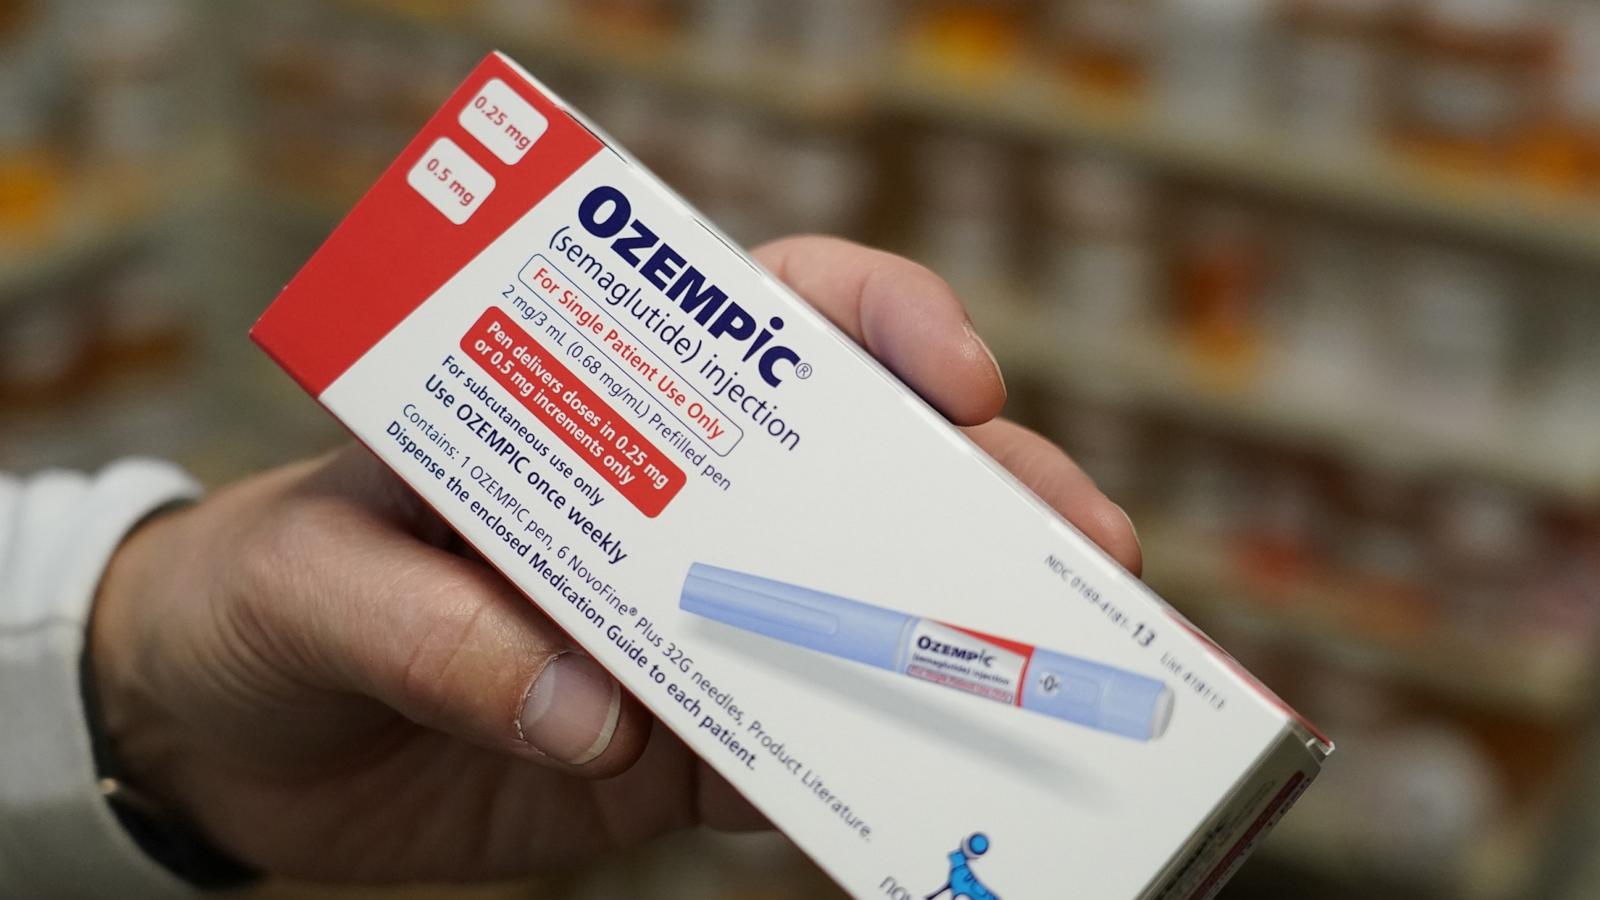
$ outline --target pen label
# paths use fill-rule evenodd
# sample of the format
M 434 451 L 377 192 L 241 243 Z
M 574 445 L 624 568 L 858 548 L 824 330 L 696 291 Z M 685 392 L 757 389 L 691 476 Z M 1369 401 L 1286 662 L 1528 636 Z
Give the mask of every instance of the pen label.
M 907 675 L 1007 704 L 1018 704 L 1024 676 L 1033 650 L 1027 646 L 990 637 L 928 620 L 920 620 L 913 628 L 907 647 L 904 666 Z

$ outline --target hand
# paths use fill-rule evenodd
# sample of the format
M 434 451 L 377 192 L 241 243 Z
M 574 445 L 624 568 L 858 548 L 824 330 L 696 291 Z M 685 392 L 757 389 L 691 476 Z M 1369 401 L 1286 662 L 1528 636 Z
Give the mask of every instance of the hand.
M 501 878 L 571 865 L 609 848 L 701 822 L 725 828 L 760 824 L 753 810 L 642 708 L 512 587 L 460 546 L 449 530 L 367 452 L 353 447 L 326 458 L 268 472 L 145 525 L 123 544 L 103 580 L 89 638 L 107 727 L 141 788 L 198 826 L 223 850 L 270 873 L 307 880 L 380 882 Z M 1061 452 L 1035 434 L 995 418 L 1005 400 L 1001 375 L 949 287 L 930 272 L 903 259 L 833 239 L 796 238 L 766 246 L 757 256 L 1129 569 L 1139 568 L 1138 545 L 1128 520 Z

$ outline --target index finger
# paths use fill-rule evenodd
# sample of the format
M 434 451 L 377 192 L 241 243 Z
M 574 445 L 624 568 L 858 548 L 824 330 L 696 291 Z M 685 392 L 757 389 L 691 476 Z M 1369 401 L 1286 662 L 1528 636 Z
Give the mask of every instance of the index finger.
M 972 327 L 969 317 L 949 284 L 927 268 L 899 256 L 836 238 L 801 236 L 774 241 L 753 251 L 758 261 L 887 366 L 895 374 L 956 425 L 978 425 L 995 418 L 1005 403 L 1006 389 L 996 359 Z

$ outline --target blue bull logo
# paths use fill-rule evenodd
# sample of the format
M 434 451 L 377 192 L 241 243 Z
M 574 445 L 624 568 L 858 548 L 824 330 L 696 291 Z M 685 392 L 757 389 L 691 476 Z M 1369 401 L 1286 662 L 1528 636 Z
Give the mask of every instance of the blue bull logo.
M 999 896 L 991 891 L 979 881 L 971 869 L 972 863 L 987 852 L 990 846 L 989 838 L 981 832 L 974 833 L 964 840 L 960 848 L 948 855 L 950 869 L 946 884 L 928 896 L 924 900 L 935 900 L 948 893 L 950 900 L 1000 900 Z

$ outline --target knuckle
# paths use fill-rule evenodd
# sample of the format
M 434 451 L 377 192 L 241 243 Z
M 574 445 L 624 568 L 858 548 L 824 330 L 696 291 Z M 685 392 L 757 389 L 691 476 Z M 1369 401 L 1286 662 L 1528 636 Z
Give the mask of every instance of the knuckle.
M 886 254 L 883 265 L 877 270 L 886 281 L 914 285 L 921 302 L 925 304 L 944 302 L 955 298 L 954 290 L 946 279 L 929 266 L 917 260 Z
M 398 679 L 398 687 L 403 702 L 414 712 L 426 717 L 444 714 L 451 674 L 463 656 L 471 652 L 486 607 L 482 603 L 459 602 L 422 615 L 423 624 L 407 644 Z M 448 591 L 444 596 L 471 597 L 470 586 L 462 585 L 459 591 Z

